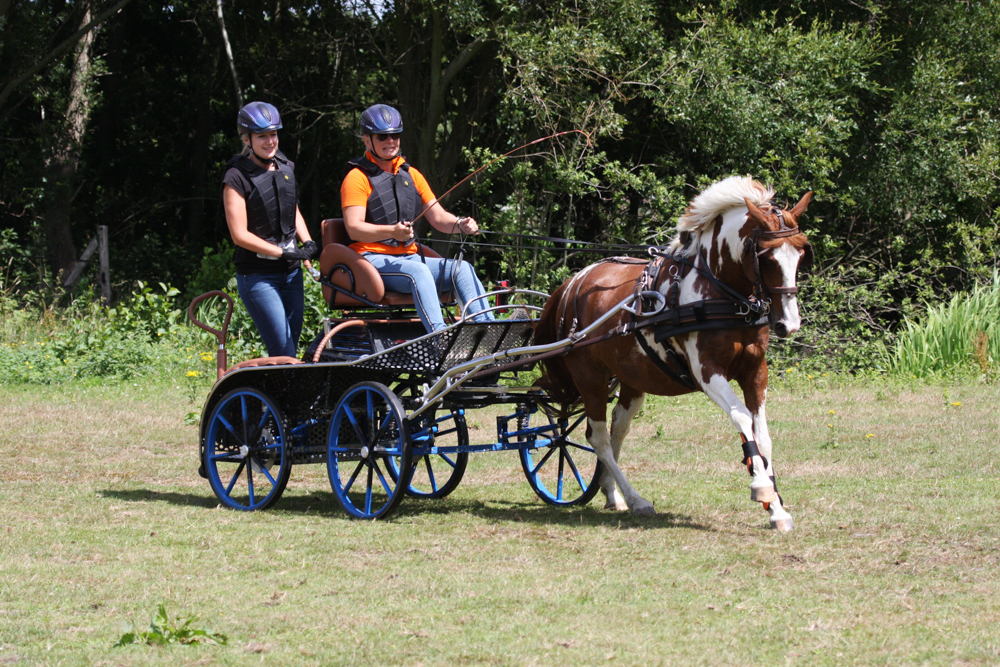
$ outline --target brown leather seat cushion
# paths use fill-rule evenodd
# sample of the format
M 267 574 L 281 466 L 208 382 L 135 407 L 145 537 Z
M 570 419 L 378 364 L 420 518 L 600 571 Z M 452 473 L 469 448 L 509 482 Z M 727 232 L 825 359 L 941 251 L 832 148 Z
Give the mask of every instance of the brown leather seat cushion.
M 286 356 L 276 356 L 274 357 L 254 358 L 239 363 L 229 368 L 226 372 L 226 374 L 242 368 L 266 366 L 292 365 L 305 363 L 297 358 Z

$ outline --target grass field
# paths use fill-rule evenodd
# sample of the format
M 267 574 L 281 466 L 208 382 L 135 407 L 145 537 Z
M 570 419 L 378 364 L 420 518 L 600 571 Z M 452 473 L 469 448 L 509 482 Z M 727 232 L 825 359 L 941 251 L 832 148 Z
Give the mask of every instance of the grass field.
M 825 384 L 773 386 L 768 404 L 781 491 L 797 524 L 794 533 L 769 531 L 766 512 L 749 500 L 749 477 L 739 468 L 739 439 L 723 415 L 701 395 L 648 401 L 623 452 L 623 468 L 637 490 L 657 505 L 657 517 L 641 521 L 603 509 L 597 500 L 584 509 L 552 510 L 532 495 L 513 453 L 473 455 L 464 483 L 445 501 L 405 500 L 391 520 L 375 523 L 351 522 L 336 505 L 323 466 L 296 466 L 285 495 L 273 510 L 249 515 L 220 509 L 206 482 L 197 476 L 197 429 L 182 422 L 192 408 L 183 388 L 139 382 L 106 387 L 0 387 L 0 665 L 514 665 L 999 664 L 1000 656 L 1000 543 L 997 458 L 1000 415 L 997 386 L 913 387 Z M 171 616 L 200 617 L 192 626 L 226 634 L 227 645 L 112 647 L 126 630 L 146 628 L 161 603 Z M 493 414 L 481 410 L 470 419 L 477 441 L 493 440 Z

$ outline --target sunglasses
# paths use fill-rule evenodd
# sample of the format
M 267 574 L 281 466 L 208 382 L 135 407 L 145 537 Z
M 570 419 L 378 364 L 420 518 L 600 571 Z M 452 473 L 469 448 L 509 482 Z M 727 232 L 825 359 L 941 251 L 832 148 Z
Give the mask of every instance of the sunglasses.
M 379 141 L 384 142 L 392 138 L 398 138 L 401 136 L 398 134 L 375 134 L 374 137 L 376 137 Z

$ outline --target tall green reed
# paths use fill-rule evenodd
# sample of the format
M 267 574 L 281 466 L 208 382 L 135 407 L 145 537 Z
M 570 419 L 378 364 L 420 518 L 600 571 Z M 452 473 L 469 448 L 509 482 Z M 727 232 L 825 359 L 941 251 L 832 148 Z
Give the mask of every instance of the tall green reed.
M 977 287 L 970 293 L 957 294 L 949 302 L 928 306 L 926 314 L 917 321 L 907 319 L 900 333 L 892 360 L 892 372 L 922 378 L 933 374 L 955 370 L 970 369 L 991 377 L 997 374 L 997 363 L 1000 358 L 1000 273 L 994 271 L 992 281 Z

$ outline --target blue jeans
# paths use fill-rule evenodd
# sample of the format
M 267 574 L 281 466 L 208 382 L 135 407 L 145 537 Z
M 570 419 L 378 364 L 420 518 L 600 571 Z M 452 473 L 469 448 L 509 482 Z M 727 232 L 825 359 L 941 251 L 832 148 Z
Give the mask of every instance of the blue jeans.
M 429 333 L 446 327 L 440 305 L 439 292 L 452 290 L 453 273 L 457 299 L 463 304 L 469 304 L 467 313 L 473 315 L 482 311 L 489 306 L 485 299 L 471 301 L 475 297 L 485 294 L 485 290 L 469 262 L 430 257 L 422 258 L 419 254 L 403 255 L 390 255 L 366 252 L 365 256 L 379 272 L 388 291 L 413 294 L 419 318 Z M 495 318 L 490 311 L 472 318 L 476 321 L 491 321 Z
M 268 356 L 297 356 L 297 347 L 303 324 L 304 298 L 302 273 L 300 268 L 288 273 L 277 273 L 236 275 L 239 294 L 261 337 L 268 351 Z

